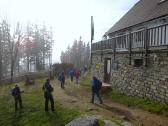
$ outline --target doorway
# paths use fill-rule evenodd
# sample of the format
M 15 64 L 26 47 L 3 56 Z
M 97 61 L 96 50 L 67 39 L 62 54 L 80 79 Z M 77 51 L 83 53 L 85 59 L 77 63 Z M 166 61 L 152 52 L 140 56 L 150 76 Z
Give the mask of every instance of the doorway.
M 105 58 L 104 63 L 104 82 L 106 83 L 110 83 L 111 73 L 111 58 Z

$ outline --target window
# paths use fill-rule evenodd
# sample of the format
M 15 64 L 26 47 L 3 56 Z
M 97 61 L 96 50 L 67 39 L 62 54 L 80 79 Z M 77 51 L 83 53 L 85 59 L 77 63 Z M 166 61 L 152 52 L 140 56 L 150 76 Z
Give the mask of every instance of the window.
M 117 60 L 113 60 L 112 65 L 112 69 L 114 70 L 118 70 L 119 66 L 119 61 Z
M 134 59 L 134 67 L 139 67 L 143 65 L 143 59 Z

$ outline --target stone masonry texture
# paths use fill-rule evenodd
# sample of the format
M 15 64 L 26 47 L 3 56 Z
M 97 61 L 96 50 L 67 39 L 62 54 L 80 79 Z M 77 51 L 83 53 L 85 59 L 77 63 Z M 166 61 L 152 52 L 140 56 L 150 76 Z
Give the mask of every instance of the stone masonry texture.
M 146 67 L 144 66 L 145 62 L 144 55 L 142 54 L 133 54 L 131 60 L 131 65 L 129 65 L 129 54 L 125 53 L 126 54 L 116 54 L 115 59 L 115 62 L 117 59 L 118 63 L 118 68 L 117 70 L 113 70 L 111 66 L 111 72 L 110 85 L 111 83 L 113 89 L 116 89 L 129 96 L 137 96 L 142 98 L 146 98 L 166 104 L 168 104 L 168 55 L 167 53 L 163 53 L 159 54 L 153 53 L 148 56 L 148 66 Z M 103 81 L 104 79 L 104 62 L 105 58 L 111 58 L 111 62 L 113 62 L 114 60 L 113 54 L 105 54 L 102 56 L 99 54 L 94 53 L 96 54 L 93 54 L 93 61 L 92 68 L 93 74 Z M 139 58 L 143 59 L 143 65 L 139 67 L 134 67 L 134 59 L 136 59 Z

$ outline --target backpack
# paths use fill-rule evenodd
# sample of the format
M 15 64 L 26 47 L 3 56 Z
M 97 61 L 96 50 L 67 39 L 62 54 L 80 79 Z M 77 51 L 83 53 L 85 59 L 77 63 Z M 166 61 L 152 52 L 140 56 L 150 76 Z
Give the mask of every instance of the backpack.
M 101 81 L 97 79 L 97 86 L 98 90 L 100 90 L 102 86 L 102 82 Z
M 12 91 L 12 96 L 14 96 L 18 95 L 18 93 L 15 87 L 14 89 L 12 89 L 11 93 Z
M 45 87 L 48 92 L 52 92 L 53 91 L 53 87 L 51 85 L 47 85 L 46 83 Z

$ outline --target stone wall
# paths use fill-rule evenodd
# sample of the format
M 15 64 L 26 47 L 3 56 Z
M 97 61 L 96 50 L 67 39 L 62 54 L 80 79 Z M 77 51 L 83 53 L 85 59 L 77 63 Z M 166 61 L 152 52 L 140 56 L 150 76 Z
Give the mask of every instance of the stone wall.
M 99 79 L 103 81 L 104 71 L 104 63 L 101 59 L 101 56 L 98 54 L 94 54 L 92 58 L 92 70 L 93 76 L 95 76 L 99 78 Z
M 131 96 L 136 96 L 144 98 L 148 98 L 157 101 L 168 104 L 168 57 L 167 53 L 158 54 L 154 54 L 154 53 L 149 55 L 148 66 L 149 67 L 145 67 L 143 64 L 141 67 L 134 67 L 134 59 L 138 58 L 142 58 L 145 56 L 142 54 L 136 54 L 132 55 L 132 63 L 133 64 L 129 65 L 129 54 L 125 53 L 127 54 L 116 54 L 115 60 L 119 62 L 118 66 L 119 66 L 117 70 L 115 70 L 111 69 L 111 80 L 110 82 L 112 86 L 112 88 L 119 90 L 124 93 Z M 104 76 L 104 59 L 107 58 L 111 58 L 113 63 L 114 56 L 113 58 L 113 54 L 109 54 L 105 55 L 101 58 L 101 55 L 97 54 L 93 54 L 93 74 L 103 80 Z

